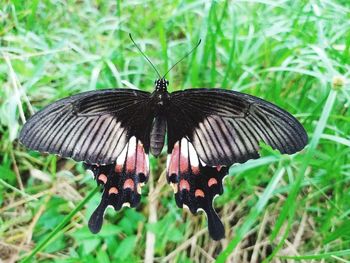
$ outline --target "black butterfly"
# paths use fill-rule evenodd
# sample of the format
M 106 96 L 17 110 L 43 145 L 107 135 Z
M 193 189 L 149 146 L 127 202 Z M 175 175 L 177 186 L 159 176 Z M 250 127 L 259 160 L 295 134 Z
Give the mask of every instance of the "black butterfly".
M 92 170 L 97 183 L 103 185 L 104 189 L 101 202 L 89 220 L 89 228 L 94 233 L 99 232 L 102 226 L 104 212 L 107 206 L 112 205 L 116 211 L 124 205 L 135 207 L 140 202 L 141 186 L 147 182 L 149 174 L 148 153 L 159 156 L 164 145 L 166 132 L 168 150 L 167 181 L 173 186 L 177 205 L 181 208 L 186 205 L 194 215 L 201 208 L 207 215 L 210 236 L 216 241 L 224 237 L 224 227 L 213 207 L 214 196 L 223 194 L 222 181 L 232 164 L 258 158 L 259 144 L 262 141 L 283 153 L 291 154 L 303 149 L 307 142 L 307 135 L 303 127 L 292 115 L 273 104 L 253 96 L 237 92 L 219 89 L 192 89 L 168 93 L 167 89 L 169 82 L 162 76 L 155 83 L 155 90 L 151 93 L 143 91 L 126 89 L 114 89 L 86 92 L 62 99 L 49 105 L 30 118 L 25 124 L 20 135 L 20 141 L 30 149 L 56 154 L 84 162 L 86 168 Z

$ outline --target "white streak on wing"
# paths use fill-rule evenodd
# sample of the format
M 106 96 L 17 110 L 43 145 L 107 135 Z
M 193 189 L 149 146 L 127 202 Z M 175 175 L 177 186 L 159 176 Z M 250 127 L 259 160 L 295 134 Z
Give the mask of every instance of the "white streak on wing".
M 149 173 L 149 159 L 148 154 L 145 154 L 146 161 L 145 159 L 146 165 L 147 173 Z
M 199 165 L 199 158 L 192 144 L 190 142 L 189 145 L 189 154 L 190 162 L 192 167 L 198 167 Z
M 114 147 L 111 147 L 111 144 L 112 146 L 114 140 L 118 139 L 117 134 L 119 132 L 120 126 L 120 122 L 118 122 L 115 120 L 113 120 L 111 125 L 112 127 L 112 131 L 110 131 L 110 135 L 105 144 L 106 145 L 103 150 L 102 148 L 101 155 L 102 156 L 109 156 L 113 153 L 109 152 L 108 154 L 109 149 Z
M 203 161 L 203 160 L 198 157 L 198 158 L 200 162 L 203 167 L 208 165 Z
M 167 156 L 167 160 L 166 165 L 168 169 L 169 167 L 171 156 L 171 154 L 168 154 Z
M 201 212 L 205 212 L 204 213 L 208 219 L 208 216 L 204 209 L 202 208 L 197 208 L 196 213 L 199 211 Z
M 118 140 L 117 141 L 121 139 L 120 137 L 124 131 L 125 130 L 121 127 L 121 123 L 119 122 L 118 121 L 115 125 L 113 132 L 110 137 L 110 138 L 107 143 L 107 145 L 113 145 L 114 140 Z M 108 156 L 113 156 L 111 155 L 116 154 L 113 152 L 114 148 L 116 148 L 116 152 L 118 152 L 118 147 L 112 147 L 110 146 L 107 148 L 108 150 L 109 151 L 102 153 Z
M 126 159 L 126 155 L 128 147 L 128 144 L 126 144 L 123 150 L 118 157 L 116 161 L 116 164 L 119 165 L 124 165 L 125 159 Z
M 183 204 L 183 208 L 185 208 L 189 210 L 191 209 L 185 204 Z
M 102 137 L 102 132 L 105 132 L 106 128 L 108 127 L 109 121 L 108 122 L 109 119 L 105 117 L 101 117 L 90 132 L 90 136 L 92 136 L 92 134 L 95 134 L 96 137 L 91 139 L 88 146 L 89 146 L 87 150 L 88 155 L 90 156 L 94 155 L 94 152 L 103 138 Z
M 110 208 L 114 210 L 115 210 L 113 206 L 111 205 L 107 205 L 107 206 L 103 213 L 103 218 L 107 212 L 108 209 Z
M 182 138 L 181 143 L 181 147 L 180 145 L 181 149 L 180 149 L 181 151 L 181 156 L 185 159 L 189 158 L 188 157 L 188 141 L 184 138 Z
M 131 206 L 129 202 L 126 202 L 122 204 L 122 207 L 129 207 L 130 209 L 130 205 Z
M 142 188 L 141 190 L 142 187 L 140 183 L 138 183 L 137 186 L 137 190 L 138 194 L 141 194 L 142 192 Z
M 128 152 L 128 156 L 131 156 L 129 157 L 136 155 L 136 137 L 134 136 L 130 138 L 128 145 L 129 145 Z
M 174 192 L 175 195 L 178 191 L 178 185 L 170 182 L 170 186 L 173 188 Z

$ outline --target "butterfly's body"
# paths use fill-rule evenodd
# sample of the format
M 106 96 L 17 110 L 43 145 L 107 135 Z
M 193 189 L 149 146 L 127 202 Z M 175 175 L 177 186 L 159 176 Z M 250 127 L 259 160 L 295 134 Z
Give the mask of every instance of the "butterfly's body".
M 166 116 L 162 114 L 158 115 L 156 115 L 153 122 L 150 137 L 150 150 L 151 154 L 157 157 L 158 157 L 162 150 L 164 146 L 165 141 L 166 129 Z
M 161 152 L 164 146 L 165 140 L 167 121 L 167 112 L 169 104 L 170 96 L 167 90 L 168 81 L 163 78 L 155 81 L 155 89 L 151 96 L 151 103 L 150 107 L 152 108 L 154 118 L 152 124 L 150 136 L 150 151 L 153 155 L 157 157 Z

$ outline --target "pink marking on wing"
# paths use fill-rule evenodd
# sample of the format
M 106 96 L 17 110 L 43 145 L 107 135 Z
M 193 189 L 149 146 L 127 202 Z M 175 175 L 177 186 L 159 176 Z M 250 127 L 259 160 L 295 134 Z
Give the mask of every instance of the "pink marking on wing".
M 107 180 L 107 176 L 105 174 L 101 174 L 98 176 L 98 180 L 102 181 L 104 185 L 105 183 L 106 185 Z
M 208 185 L 210 188 L 213 184 L 214 185 L 218 184 L 217 180 L 214 178 L 210 178 L 208 181 Z
M 173 150 L 170 159 L 169 165 L 168 172 L 169 175 L 176 174 L 178 174 L 179 170 L 179 153 L 180 155 L 179 148 L 179 144 L 178 142 L 174 144 Z
M 110 188 L 108 193 L 111 194 L 118 194 L 119 191 L 118 190 L 116 187 L 112 187 Z
M 190 190 L 190 186 L 187 180 L 183 179 L 181 181 L 180 179 L 179 187 L 180 191 L 185 190 L 189 191 Z
M 188 155 L 186 156 L 182 151 L 181 149 L 180 158 L 180 172 L 183 173 L 187 173 L 189 169 L 190 163 L 190 158 L 189 160 Z
M 190 163 L 188 153 L 188 144 L 187 140 L 183 138 L 181 141 L 180 154 L 180 171 L 181 173 L 185 173 L 189 171 L 189 167 Z
M 126 163 L 126 171 L 130 173 L 134 173 L 135 171 L 136 152 L 135 150 L 131 152 L 130 151 L 130 155 L 129 152 L 127 158 Z
M 123 169 L 123 165 L 117 164 L 116 163 L 115 170 L 116 173 L 121 173 Z
M 180 171 L 181 173 L 185 173 L 188 172 L 189 168 L 189 162 L 188 158 L 184 158 L 181 154 L 180 156 Z
M 200 171 L 198 166 L 191 166 L 192 173 L 195 175 L 199 175 Z
M 196 189 L 195 193 L 195 197 L 200 197 L 204 198 L 205 194 L 204 194 L 203 190 L 199 189 Z
M 146 177 L 148 174 L 146 161 L 146 155 L 143 147 L 141 143 L 139 143 L 137 147 L 137 151 L 136 166 L 136 174 L 143 173 Z
M 128 179 L 124 182 L 123 189 L 127 189 L 128 188 L 132 190 L 134 189 L 134 183 L 132 179 Z

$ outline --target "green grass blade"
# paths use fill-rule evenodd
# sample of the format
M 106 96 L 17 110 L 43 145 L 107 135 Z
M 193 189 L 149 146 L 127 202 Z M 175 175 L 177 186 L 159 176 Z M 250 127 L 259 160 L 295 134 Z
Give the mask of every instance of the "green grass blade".
M 296 198 L 300 190 L 304 177 L 305 172 L 310 162 L 325 128 L 326 124 L 335 102 L 337 92 L 332 89 L 329 94 L 321 115 L 310 143 L 306 154 L 305 159 L 298 173 L 298 175 L 282 210 L 270 237 L 270 240 L 274 240 L 277 236 L 281 228 L 287 217 L 289 217 L 288 224 L 286 231 L 287 233 L 290 229 L 290 225 L 292 224 L 292 219 L 294 218 L 296 206 L 297 205 Z M 277 253 L 281 246 L 277 246 L 273 253 L 268 257 L 267 261 L 273 257 Z M 286 232 L 283 235 L 284 239 L 288 236 Z M 283 238 L 280 243 L 284 242 Z
M 273 196 L 273 192 L 276 188 L 278 184 L 285 172 L 285 168 L 279 168 L 275 173 L 273 177 L 266 188 L 263 194 L 259 200 L 256 205 L 250 212 L 242 226 L 236 231 L 235 238 L 231 240 L 229 244 L 223 252 L 217 258 L 216 262 L 221 263 L 226 261 L 228 257 L 235 248 L 248 232 L 256 221 L 259 215 L 267 204 L 269 199 Z
M 31 253 L 22 260 L 21 261 L 22 263 L 26 263 L 31 261 L 34 256 L 48 245 L 50 244 L 50 243 L 57 234 L 59 234 L 62 229 L 66 226 L 76 213 L 80 211 L 83 207 L 94 195 L 99 189 L 99 186 L 95 186 L 97 187 L 89 193 L 76 207 L 76 208 L 71 211 L 62 221 L 61 223 L 57 225 L 53 231 L 38 245 L 35 248 Z

